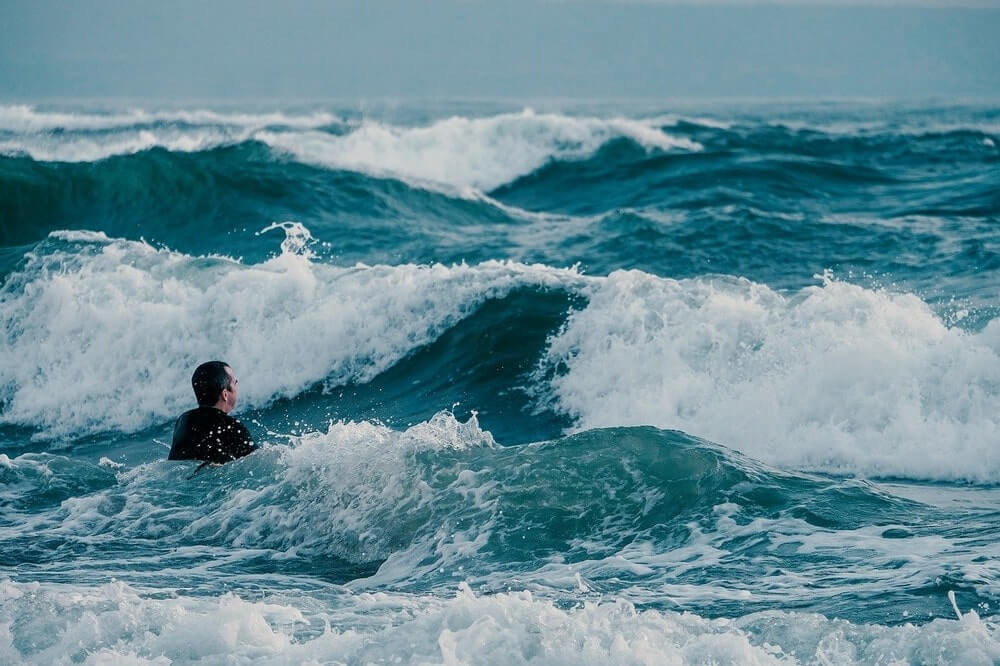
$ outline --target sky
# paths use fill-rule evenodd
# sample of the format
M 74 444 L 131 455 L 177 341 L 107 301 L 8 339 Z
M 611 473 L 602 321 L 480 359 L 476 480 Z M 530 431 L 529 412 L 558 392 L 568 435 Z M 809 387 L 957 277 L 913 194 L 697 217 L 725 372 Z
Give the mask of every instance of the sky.
M 169 2 L 0 0 L 0 99 L 27 101 L 57 98 L 241 99 L 570 97 L 575 98 L 720 98 L 733 97 L 1000 98 L 1000 0 L 968 0 L 961 8 L 944 1 L 912 2 L 881 0 L 832 5 L 810 0 L 778 2 L 630 2 L 618 0 L 372 0 L 257 2 L 250 0 L 174 0 Z

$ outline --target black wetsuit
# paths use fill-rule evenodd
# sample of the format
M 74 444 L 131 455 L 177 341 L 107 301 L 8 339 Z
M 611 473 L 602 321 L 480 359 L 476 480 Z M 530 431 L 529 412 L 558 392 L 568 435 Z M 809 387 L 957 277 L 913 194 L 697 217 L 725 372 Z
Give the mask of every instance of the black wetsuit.
M 169 460 L 186 460 L 193 459 L 216 463 L 224 463 L 249 454 L 256 450 L 250 433 L 239 421 L 214 407 L 201 406 L 185 413 L 179 418 L 175 426 Z

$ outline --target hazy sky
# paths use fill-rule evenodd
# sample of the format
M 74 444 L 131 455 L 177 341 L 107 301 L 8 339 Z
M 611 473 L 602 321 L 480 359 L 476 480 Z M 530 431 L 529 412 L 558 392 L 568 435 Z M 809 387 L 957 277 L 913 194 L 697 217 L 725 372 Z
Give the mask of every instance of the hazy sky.
M 907 3 L 879 0 L 843 6 L 800 0 L 782 3 L 636 2 L 586 0 L 400 1 L 378 0 L 255 2 L 233 0 L 107 1 L 0 0 L 0 100 L 29 100 L 56 97 L 206 98 L 493 97 L 869 97 L 1000 97 L 1000 2 L 971 0 L 958 9 L 950 2 Z

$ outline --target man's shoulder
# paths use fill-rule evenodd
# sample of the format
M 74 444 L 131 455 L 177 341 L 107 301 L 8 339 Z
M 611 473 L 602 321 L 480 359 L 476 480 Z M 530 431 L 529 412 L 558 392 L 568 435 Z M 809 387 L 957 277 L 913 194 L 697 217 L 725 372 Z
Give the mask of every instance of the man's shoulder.
M 229 416 L 215 407 L 207 406 L 199 406 L 185 412 L 179 417 L 180 419 L 204 421 L 225 421 Z
M 199 406 L 182 414 L 176 422 L 172 446 L 168 459 L 174 460 L 187 459 L 196 459 L 221 463 L 246 455 L 255 449 L 252 436 L 247 428 L 237 419 L 214 407 Z
M 175 433 L 183 429 L 188 427 L 197 409 L 192 409 L 183 413 L 176 419 L 174 427 Z
M 185 421 L 191 419 L 198 411 L 199 413 L 200 408 L 195 408 L 184 412 L 178 417 L 177 422 Z

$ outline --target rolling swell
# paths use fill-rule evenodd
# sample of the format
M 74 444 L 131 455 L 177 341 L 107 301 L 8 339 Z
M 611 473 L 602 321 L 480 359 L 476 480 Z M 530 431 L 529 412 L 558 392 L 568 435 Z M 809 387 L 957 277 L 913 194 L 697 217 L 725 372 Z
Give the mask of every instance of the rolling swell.
M 206 248 L 222 248 L 225 254 L 262 262 L 272 251 L 256 239 L 257 231 L 277 220 L 296 219 L 333 241 L 315 250 L 343 262 L 460 261 L 510 252 L 510 243 L 482 243 L 470 254 L 466 234 L 523 226 L 523 222 L 488 204 L 410 186 L 402 181 L 304 164 L 282 157 L 260 142 L 249 141 L 192 153 L 155 148 L 128 155 L 115 155 L 97 162 L 69 163 L 36 161 L 28 157 L 0 156 L 0 246 L 30 246 L 57 230 L 97 230 L 114 237 L 148 241 L 192 254 L 203 253 Z
M 926 295 L 954 295 L 954 283 L 977 279 L 977 271 L 1000 268 L 1000 248 L 987 239 L 994 218 L 1000 214 L 1000 185 L 995 167 L 1000 157 L 990 133 L 965 129 L 917 134 L 890 132 L 860 136 L 764 125 L 711 128 L 683 123 L 667 128 L 704 146 L 697 152 L 649 152 L 623 138 L 607 143 L 590 158 L 574 161 L 554 161 L 491 192 L 501 202 L 527 210 L 558 211 L 573 219 L 551 254 L 579 261 L 587 270 L 605 273 L 621 267 L 680 277 L 723 272 L 786 288 L 800 287 L 825 268 L 862 275 L 885 274 Z M 927 155 L 949 157 L 928 166 Z M 985 237 L 968 237 L 974 228 L 982 229 Z
M 255 176 L 255 167 L 265 162 L 266 148 L 258 144 L 248 143 L 192 153 L 174 152 L 155 148 L 131 155 L 113 156 L 101 161 L 77 163 L 39 162 L 29 157 L 0 157 L 0 189 L 4 224 L 0 231 L 3 245 L 20 244 L 39 240 L 55 229 L 90 229 L 103 231 L 117 237 L 135 237 L 150 233 L 153 240 L 170 243 L 195 233 L 203 234 L 201 241 L 220 243 L 220 237 L 239 219 L 271 198 L 279 199 L 283 193 L 280 183 Z M 218 221 L 218 231 L 213 233 L 212 214 L 232 215 Z M 165 235 L 168 229 L 174 232 L 173 236 Z
M 743 203 L 720 206 L 705 206 L 683 212 L 648 209 L 621 209 L 586 222 L 560 242 L 560 251 L 579 258 L 585 271 L 604 274 L 623 267 L 661 275 L 668 266 L 670 275 L 679 278 L 718 273 L 736 274 L 777 288 L 800 289 L 828 268 L 838 275 L 851 275 L 876 287 L 890 275 L 932 302 L 953 297 L 956 283 L 967 285 L 983 276 L 971 267 L 971 256 L 990 270 L 1000 265 L 1000 252 L 987 240 L 968 239 L 956 244 L 953 239 L 961 227 L 966 234 L 975 220 L 951 221 L 946 218 L 910 218 L 892 221 L 863 215 L 813 215 L 801 212 L 779 213 Z M 982 305 L 989 302 L 988 289 L 964 291 Z M 988 234 L 989 221 L 983 219 L 978 225 Z
M 904 133 L 887 130 L 869 135 L 827 133 L 817 129 L 796 129 L 773 124 L 735 125 L 723 127 L 705 127 L 682 122 L 662 129 L 696 141 L 703 148 L 695 152 L 649 152 L 623 138 L 609 142 L 584 160 L 554 161 L 493 191 L 502 199 L 530 208 L 533 201 L 541 209 L 566 208 L 567 212 L 592 215 L 609 209 L 594 207 L 601 202 L 615 206 L 647 205 L 654 194 L 682 204 L 684 192 L 702 193 L 713 186 L 724 186 L 745 197 L 756 196 L 758 206 L 763 201 L 786 205 L 804 195 L 805 201 L 838 198 L 830 205 L 870 212 L 881 203 L 869 196 L 873 187 L 883 196 L 906 198 L 947 193 L 952 183 L 973 176 L 983 177 L 967 185 L 980 190 L 989 182 L 982 170 L 1000 162 L 1000 154 L 991 143 L 997 136 L 982 130 L 960 129 L 946 132 Z M 621 187 L 615 199 L 600 198 L 572 201 L 546 198 L 564 193 L 573 185 L 584 186 L 593 183 L 603 187 L 605 196 L 615 183 Z M 947 186 L 928 190 L 927 185 L 943 178 Z M 613 172 L 616 181 L 607 181 Z
M 299 396 L 292 402 L 275 404 L 269 411 L 287 423 L 299 413 L 314 411 L 316 402 L 330 404 L 330 394 L 336 397 L 332 413 L 348 418 L 372 420 L 397 427 L 430 419 L 442 406 L 450 405 L 456 416 L 466 418 L 474 412 L 479 422 L 500 441 L 506 444 L 518 444 L 556 436 L 572 424 L 565 415 L 540 409 L 531 383 L 535 372 L 544 355 L 548 339 L 563 325 L 568 309 L 583 305 L 583 299 L 566 292 L 520 289 L 502 298 L 487 300 L 473 313 L 425 347 L 417 350 L 368 383 L 335 387 L 315 396 Z
M 260 254 L 259 244 L 251 242 L 255 232 L 277 219 L 292 217 L 330 223 L 330 216 L 349 211 L 366 218 L 397 215 L 400 192 L 393 192 L 393 185 L 347 172 L 333 172 L 276 158 L 266 145 L 252 141 L 191 153 L 154 148 L 130 155 L 118 155 L 93 163 L 37 162 L 28 157 L 0 157 L 0 181 L 3 245 L 22 244 L 40 240 L 56 229 L 90 229 L 118 237 L 149 240 L 196 253 L 207 247 L 226 247 L 233 256 Z
M 622 267 L 681 277 L 723 272 L 787 288 L 801 287 L 827 267 L 840 273 L 885 274 L 914 290 L 945 298 L 954 294 L 952 286 L 1000 265 L 1000 251 L 989 237 L 990 221 L 1000 213 L 995 124 L 988 114 L 975 122 L 938 127 L 911 113 L 878 126 L 850 131 L 832 124 L 769 120 L 740 112 L 728 123 L 678 119 L 624 120 L 526 112 L 479 118 L 432 119 L 424 126 L 393 125 L 373 119 L 323 125 L 324 117 L 249 117 L 196 114 L 62 117 L 19 109 L 12 121 L 71 140 L 96 128 L 111 137 L 149 126 L 199 137 L 201 131 L 221 132 L 229 139 L 154 142 L 137 152 L 118 153 L 112 141 L 100 160 L 44 161 L 49 153 L 9 152 L 0 158 L 0 245 L 24 247 L 59 229 L 90 229 L 115 237 L 146 240 L 195 255 L 211 251 L 262 262 L 270 250 L 254 234 L 276 220 L 300 220 L 325 242 L 313 250 L 334 263 L 478 262 L 503 257 L 558 266 L 576 264 L 602 275 Z M 983 226 L 984 237 L 964 237 L 969 225 Z M 60 143 L 53 136 L 41 133 L 30 140 Z M 1 259 L 6 273 L 14 259 Z
M 725 165 L 740 158 L 699 153 L 653 157 L 623 139 L 617 148 L 638 160 L 632 173 L 616 160 L 553 164 L 491 194 L 508 208 L 500 209 L 486 200 L 457 198 L 404 183 L 348 171 L 334 171 L 277 159 L 267 147 L 253 142 L 196 153 L 176 153 L 160 149 L 83 164 L 46 163 L 0 156 L 0 244 L 5 246 L 0 268 L 8 274 L 27 250 L 54 229 L 90 229 L 120 238 L 142 239 L 195 255 L 210 247 L 258 263 L 274 253 L 256 234 L 275 220 L 299 219 L 324 241 L 313 250 L 326 260 L 349 264 L 356 261 L 381 263 L 482 261 L 502 255 L 552 265 L 581 264 L 586 271 L 603 274 L 622 267 L 684 277 L 724 271 L 780 287 L 799 288 L 828 267 L 840 273 L 887 274 L 930 296 L 953 296 L 952 284 L 1000 267 L 1000 251 L 989 237 L 990 220 L 999 212 L 995 183 L 982 176 L 911 196 L 886 191 L 880 208 L 872 209 L 870 189 L 882 185 L 837 186 L 821 175 L 795 174 L 796 163 Z M 564 211 L 539 223 L 517 207 L 553 206 Z M 812 178 L 825 182 L 826 194 L 812 188 Z M 982 226 L 982 235 L 966 237 L 970 225 Z M 654 168 L 643 162 L 664 160 Z

